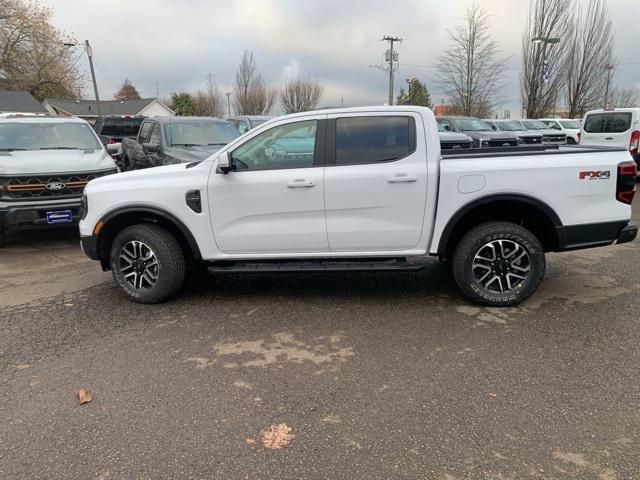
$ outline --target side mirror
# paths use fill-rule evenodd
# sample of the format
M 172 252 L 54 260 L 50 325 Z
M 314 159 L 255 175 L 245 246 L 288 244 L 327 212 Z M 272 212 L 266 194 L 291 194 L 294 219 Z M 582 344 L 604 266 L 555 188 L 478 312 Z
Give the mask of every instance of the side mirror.
M 151 143 L 143 143 L 142 145 L 143 151 L 145 154 L 154 153 L 159 153 L 160 149 L 160 145 L 159 144 Z
M 107 144 L 106 147 L 107 153 L 112 156 L 121 154 L 121 144 Z
M 445 124 L 444 127 L 445 131 L 451 131 L 451 127 L 449 125 Z
M 229 152 L 223 152 L 218 158 L 218 163 L 216 173 L 223 174 L 228 174 L 232 169 L 230 154 Z

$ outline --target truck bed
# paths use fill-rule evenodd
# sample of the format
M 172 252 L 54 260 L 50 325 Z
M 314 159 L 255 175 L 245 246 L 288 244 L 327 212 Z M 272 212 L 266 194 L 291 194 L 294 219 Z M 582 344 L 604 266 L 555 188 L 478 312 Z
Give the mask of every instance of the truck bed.
M 615 152 L 626 151 L 626 148 L 617 147 L 595 146 L 586 146 L 576 145 L 572 146 L 562 145 L 537 145 L 535 146 L 501 147 L 493 148 L 480 148 L 465 150 L 449 150 L 443 149 L 441 152 L 443 159 L 452 158 L 458 159 L 469 158 L 503 157 L 508 156 L 536 156 L 566 154 Z

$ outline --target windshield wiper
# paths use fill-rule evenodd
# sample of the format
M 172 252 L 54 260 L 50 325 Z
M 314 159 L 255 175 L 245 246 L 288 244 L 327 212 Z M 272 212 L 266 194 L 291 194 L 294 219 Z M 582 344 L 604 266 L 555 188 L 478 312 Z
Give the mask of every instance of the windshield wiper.
M 171 145 L 172 147 L 175 146 L 191 147 L 200 146 L 204 146 L 201 144 L 189 144 L 187 143 L 183 144 L 175 143 Z
M 61 146 L 54 146 L 50 147 L 44 147 L 38 148 L 41 150 L 80 150 L 80 148 L 79 147 Z
M 0 151 L 25 151 L 28 149 L 24 148 L 0 148 Z
M 208 143 L 207 146 L 223 146 L 227 144 L 228 143 Z

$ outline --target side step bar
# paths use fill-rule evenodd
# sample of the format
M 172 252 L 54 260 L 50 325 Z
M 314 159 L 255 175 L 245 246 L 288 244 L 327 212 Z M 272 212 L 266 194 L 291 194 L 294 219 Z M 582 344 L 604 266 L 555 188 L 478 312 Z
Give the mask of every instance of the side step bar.
M 424 265 L 408 263 L 405 258 L 395 258 L 391 259 L 334 259 L 300 260 L 252 261 L 227 261 L 213 262 L 208 266 L 207 271 L 214 274 L 223 273 L 244 273 L 307 272 L 344 272 L 349 271 L 354 272 L 380 271 L 393 272 L 416 272 L 424 270 Z

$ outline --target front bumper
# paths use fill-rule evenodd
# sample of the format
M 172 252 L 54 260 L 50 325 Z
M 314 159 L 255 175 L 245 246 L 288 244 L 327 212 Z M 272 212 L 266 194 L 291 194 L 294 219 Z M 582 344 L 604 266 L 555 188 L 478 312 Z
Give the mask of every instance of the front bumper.
M 88 257 L 93 260 L 98 260 L 97 245 L 97 236 L 80 236 L 80 244 L 82 252 Z
M 70 200 L 63 203 L 50 203 L 34 202 L 33 204 L 7 205 L 0 204 L 0 226 L 9 229 L 20 229 L 38 227 L 47 227 L 77 225 L 80 219 L 79 211 L 81 200 L 79 197 L 77 200 Z M 70 210 L 72 214 L 72 221 L 68 223 L 54 224 L 47 223 L 47 212 L 62 210 Z
M 628 221 L 611 222 L 556 227 L 558 242 L 558 251 L 567 251 L 611 245 L 615 243 L 621 244 L 631 242 L 637 237 L 638 231 L 638 225 Z

